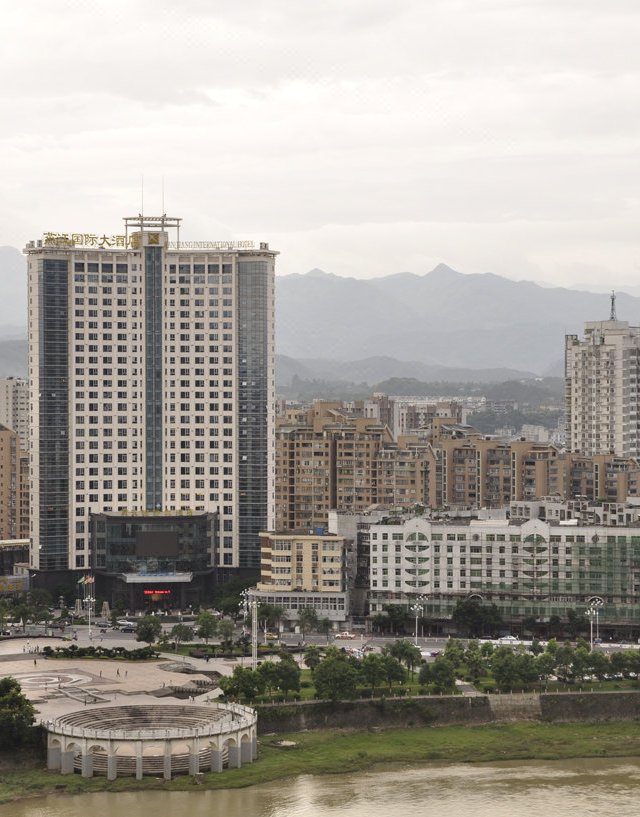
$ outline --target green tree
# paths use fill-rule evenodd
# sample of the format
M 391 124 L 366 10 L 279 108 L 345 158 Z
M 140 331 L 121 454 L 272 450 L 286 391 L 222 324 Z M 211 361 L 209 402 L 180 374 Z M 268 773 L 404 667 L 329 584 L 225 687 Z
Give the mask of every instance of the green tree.
M 333 625 L 330 619 L 325 617 L 318 622 L 317 629 L 320 634 L 325 636 L 328 644 L 329 642 L 330 636 L 333 631 Z
M 372 619 L 371 622 L 372 629 L 376 632 L 386 632 L 390 630 L 391 626 L 391 621 L 388 615 L 384 613 L 376 613 Z
M 242 595 L 243 591 L 255 585 L 257 580 L 260 580 L 257 574 L 253 576 L 236 577 L 228 581 L 217 586 L 214 591 L 213 605 L 215 609 L 226 615 L 236 617 L 239 611 L 243 606 L 243 599 Z
M 193 639 L 193 628 L 187 625 L 179 623 L 173 626 L 168 637 L 174 642 L 176 652 L 180 643 L 184 643 Z
M 262 679 L 263 688 L 267 694 L 271 694 L 271 692 L 279 687 L 278 668 L 276 662 L 270 661 L 263 661 L 257 669 L 256 671 Z
M 136 640 L 150 644 L 154 643 L 160 636 L 162 632 L 162 625 L 160 619 L 154 616 L 148 615 L 138 620 L 136 627 Z
M 487 659 L 490 658 L 495 648 L 493 643 L 489 641 L 485 641 L 480 644 L 480 652 L 483 658 Z
M 318 616 L 314 608 L 310 607 L 304 607 L 298 610 L 298 624 L 303 635 L 304 636 L 310 632 L 318 626 Z
M 562 629 L 562 625 L 561 618 L 557 614 L 553 614 L 555 615 L 550 616 L 547 628 L 549 638 L 556 638 L 561 635 Z
M 594 675 L 600 680 L 604 679 L 610 670 L 610 663 L 608 657 L 601 652 L 595 650 L 589 654 L 589 674 Z M 639 669 L 635 669 L 636 675 Z
M 362 679 L 371 689 L 372 695 L 375 695 L 376 689 L 382 684 L 385 679 L 385 670 L 382 654 L 369 653 L 360 661 L 360 671 Z
M 284 608 L 278 605 L 264 604 L 260 604 L 258 607 L 258 624 L 260 629 L 266 634 L 266 631 L 270 628 L 277 628 L 284 615 Z
M 465 656 L 465 650 L 462 642 L 456 639 L 450 639 L 447 643 L 444 652 L 444 656 L 450 660 L 456 670 L 464 664 Z
M 356 696 L 358 676 L 358 672 L 355 668 L 347 659 L 346 655 L 337 652 L 330 654 L 323 659 L 313 672 L 313 678 L 317 696 L 321 699 L 327 699 L 333 702 L 340 700 L 351 700 Z
M 236 665 L 231 676 L 222 676 L 219 681 L 220 688 L 227 697 L 238 699 L 243 698 L 250 701 L 254 700 L 264 689 L 264 684 L 263 677 L 256 671 Z
M 419 648 L 406 639 L 401 639 L 396 641 L 391 645 L 384 648 L 383 652 L 391 655 L 396 658 L 407 667 L 413 677 L 415 668 L 421 664 L 422 658 Z
M 588 675 L 591 664 L 589 649 L 582 646 L 575 648 L 573 655 L 573 658 L 571 666 L 571 675 L 575 680 L 582 681 L 587 673 Z
M 534 638 L 531 645 L 530 650 L 536 656 L 544 652 L 544 648 L 539 640 Z
M 535 660 L 537 675 L 540 680 L 547 681 L 550 676 L 554 674 L 556 667 L 556 663 L 555 656 L 547 651 L 537 655 Z
M 229 618 L 221 618 L 218 623 L 218 636 L 222 644 L 225 649 L 230 649 L 232 644 L 234 631 L 234 624 Z
M 503 620 L 498 609 L 495 604 L 485 605 L 480 599 L 470 597 L 458 600 L 452 614 L 452 621 L 460 635 L 473 638 L 477 638 L 500 629 L 503 624 Z
M 11 677 L 0 678 L 0 749 L 6 750 L 13 749 L 22 745 L 27 741 L 31 734 L 31 728 L 35 720 L 35 710 L 32 704 L 23 694 L 17 680 Z
M 301 672 L 299 667 L 292 657 L 288 655 L 282 658 L 276 665 L 276 675 L 279 689 L 286 695 L 291 691 L 298 692 L 300 689 L 300 678 Z
M 571 637 L 575 638 L 582 632 L 586 632 L 588 628 L 588 623 L 584 613 L 578 613 L 574 608 L 569 608 L 567 611 L 567 629 Z
M 384 674 L 384 679 L 386 682 L 390 693 L 394 683 L 405 683 L 407 672 L 399 660 L 388 653 L 382 655 L 382 666 Z
M 570 644 L 565 644 L 561 646 L 558 646 L 555 652 L 555 657 L 558 676 L 566 680 L 570 679 L 572 674 L 573 658 L 574 651 Z
M 464 656 L 464 662 L 466 666 L 468 675 L 475 684 L 486 671 L 486 663 L 480 651 L 480 644 L 476 641 L 470 641 L 467 646 Z
M 319 648 L 314 645 L 309 645 L 305 650 L 303 660 L 306 666 L 313 671 L 318 665 L 322 659 L 322 656 Z
M 629 677 L 630 669 L 630 664 L 627 653 L 622 651 L 616 651 L 611 654 L 610 659 L 610 665 L 611 673 L 615 675 L 622 675 L 625 677 Z
M 537 633 L 538 627 L 538 619 L 534 616 L 526 616 L 522 621 L 522 629 L 523 633 L 530 633 L 533 637 Z
M 419 676 L 419 680 L 422 685 L 429 686 L 432 691 L 438 694 L 449 694 L 455 691 L 455 685 L 456 677 L 455 668 L 452 662 L 446 656 L 439 656 L 431 663 L 426 663 L 422 665 Z
M 9 613 L 9 606 L 5 600 L 0 599 L 0 629 L 4 629 Z
M 33 620 L 37 621 L 43 619 L 49 620 L 51 616 L 49 612 L 49 608 L 52 604 L 52 598 L 51 594 L 48 590 L 40 588 L 35 588 L 29 592 L 28 597 L 32 613 Z
M 520 674 L 516 655 L 510 647 L 501 646 L 496 649 L 493 654 L 491 660 L 491 670 L 494 677 L 497 688 L 502 691 L 510 691 L 518 688 L 522 686 L 522 680 Z
M 397 634 L 404 632 L 407 625 L 410 620 L 410 616 L 408 611 L 405 607 L 398 605 L 386 605 L 382 608 L 388 616 L 390 629 L 392 633 Z
M 218 631 L 218 620 L 211 610 L 204 609 L 199 612 L 196 621 L 197 633 L 198 637 L 203 638 L 208 645 L 208 640 L 216 635 Z

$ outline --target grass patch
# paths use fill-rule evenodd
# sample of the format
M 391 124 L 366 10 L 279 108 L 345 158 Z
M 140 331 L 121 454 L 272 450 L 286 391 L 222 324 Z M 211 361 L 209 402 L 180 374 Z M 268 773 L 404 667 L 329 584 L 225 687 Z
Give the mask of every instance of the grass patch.
M 347 732 L 328 730 L 260 737 L 259 760 L 236 770 L 225 770 L 222 775 L 204 773 L 198 786 L 190 776 L 180 776 L 169 782 L 149 777 L 139 781 L 126 777 L 111 782 L 101 777 L 86 779 L 76 774 L 63 776 L 45 770 L 4 767 L 0 772 L 0 802 L 55 792 L 57 785 L 64 785 L 67 793 L 156 789 L 171 791 L 202 789 L 238 788 L 304 774 L 331 774 L 360 771 L 383 763 L 413 764 L 428 761 L 455 762 L 488 762 L 501 760 L 536 759 L 554 760 L 583 757 L 625 757 L 640 756 L 640 724 L 626 721 L 613 723 L 540 724 L 527 722 L 485 725 L 472 727 L 454 726 L 431 728 L 389 729 L 376 732 Z M 285 751 L 274 744 L 280 740 L 295 741 L 296 747 Z

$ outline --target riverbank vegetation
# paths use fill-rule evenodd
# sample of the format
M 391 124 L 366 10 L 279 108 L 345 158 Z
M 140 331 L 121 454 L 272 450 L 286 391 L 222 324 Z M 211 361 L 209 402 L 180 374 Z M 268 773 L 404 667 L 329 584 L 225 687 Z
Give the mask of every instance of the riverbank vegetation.
M 450 695 L 459 692 L 459 682 L 465 682 L 482 693 L 533 691 L 608 691 L 638 688 L 640 672 L 640 650 L 626 650 L 607 654 L 599 650 L 590 650 L 587 642 L 578 642 L 577 646 L 550 641 L 545 645 L 534 641 L 529 647 L 505 645 L 497 646 L 490 642 L 469 641 L 465 644 L 452 638 L 443 651 L 424 661 L 419 649 L 407 640 L 397 640 L 378 653 L 349 648 L 307 646 L 302 659 L 308 669 L 301 673 L 289 653 L 281 652 L 279 662 L 265 661 L 255 671 L 238 665 L 231 676 L 221 679 L 220 685 L 227 699 L 249 704 L 319 699 L 332 701 L 382 697 L 408 697 L 418 695 Z
M 335 774 L 361 771 L 382 765 L 433 762 L 463 763 L 514 760 L 556 760 L 587 757 L 640 757 L 640 726 L 637 722 L 566 724 L 561 725 L 520 722 L 469 727 L 457 726 L 430 728 L 393 729 L 368 732 L 347 732 L 331 730 L 264 736 L 259 741 L 259 760 L 240 769 L 226 770 L 221 774 L 205 773 L 196 777 L 182 776 L 169 781 L 153 778 L 142 779 L 120 778 L 112 782 L 103 777 L 83 778 L 77 774 L 64 776 L 43 770 L 28 769 L 22 764 L 8 765 L 7 759 L 0 767 L 0 802 L 63 791 L 67 793 L 159 789 L 170 791 L 181 790 L 236 788 L 307 774 Z

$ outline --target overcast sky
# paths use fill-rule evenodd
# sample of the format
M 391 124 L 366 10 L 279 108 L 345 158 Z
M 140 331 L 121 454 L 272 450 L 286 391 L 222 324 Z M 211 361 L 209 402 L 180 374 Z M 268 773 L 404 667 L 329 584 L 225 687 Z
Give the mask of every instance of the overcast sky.
M 119 233 L 122 216 L 139 213 L 143 174 L 145 213 L 154 214 L 161 210 L 161 180 L 164 175 L 166 212 L 184 218 L 184 239 L 264 239 L 280 250 L 279 273 L 304 272 L 315 266 L 342 276 L 369 277 L 402 271 L 425 272 L 442 261 L 462 272 L 484 272 L 565 285 L 616 286 L 640 282 L 640 4 L 633 0 L 308 0 L 24 0 L 3 5 L 1 39 L 2 126 L 0 130 L 0 243 L 19 247 L 47 230 Z

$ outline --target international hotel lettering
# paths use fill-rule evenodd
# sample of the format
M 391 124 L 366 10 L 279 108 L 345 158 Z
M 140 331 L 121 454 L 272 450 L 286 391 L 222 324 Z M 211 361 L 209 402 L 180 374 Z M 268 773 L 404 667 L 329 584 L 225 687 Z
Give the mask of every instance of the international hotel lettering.
M 43 246 L 90 248 L 125 248 L 138 249 L 140 245 L 139 232 L 131 235 L 101 235 L 90 233 L 67 233 L 45 232 L 42 241 Z M 168 248 L 177 250 L 198 249 L 205 249 L 221 251 L 229 250 L 254 249 L 254 241 L 235 241 L 223 240 L 221 241 L 190 241 L 168 242 Z M 149 244 L 160 244 L 160 233 L 146 233 L 149 237 Z

